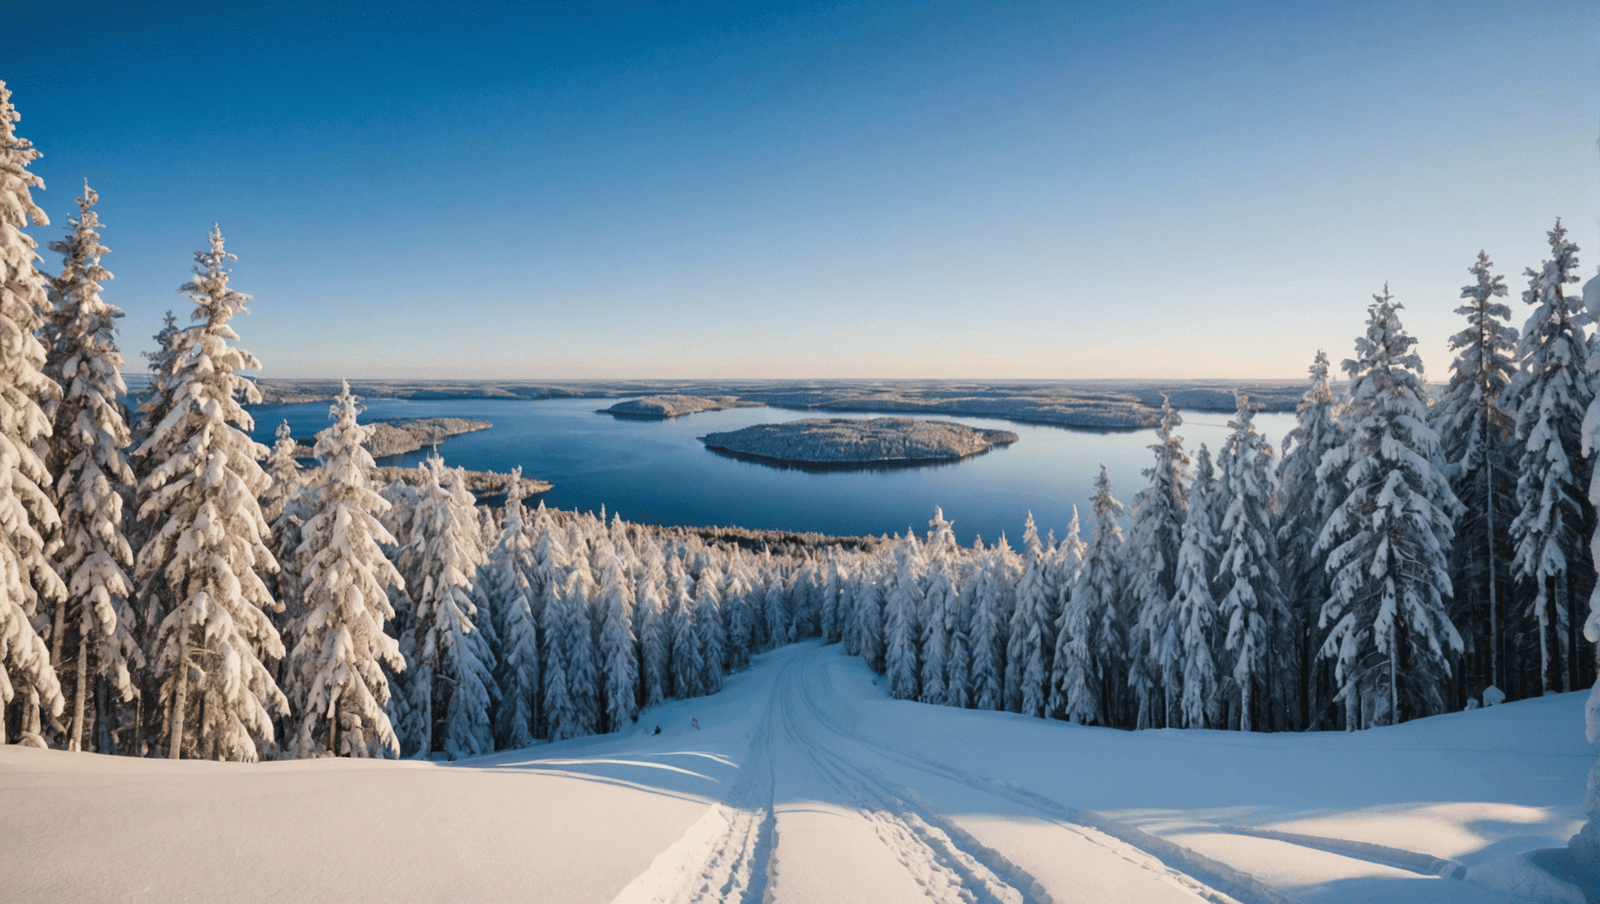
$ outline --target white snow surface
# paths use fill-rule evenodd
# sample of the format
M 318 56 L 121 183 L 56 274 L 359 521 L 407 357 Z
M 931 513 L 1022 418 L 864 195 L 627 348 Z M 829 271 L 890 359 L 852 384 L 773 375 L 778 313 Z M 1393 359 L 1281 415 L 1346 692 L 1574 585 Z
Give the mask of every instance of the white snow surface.
M 454 762 L 310 760 L 241 764 L 137 759 L 0 746 L 0 854 L 8 869 L 1 898 L 20 901 L 513 901 L 586 902 L 764 901 L 1165 902 L 1521 902 L 1482 880 L 1555 901 L 1564 889 L 1530 882 L 1526 851 L 1562 845 L 1581 823 L 1581 802 L 1592 751 L 1583 738 L 1583 693 L 1564 694 L 1353 733 L 1256 734 L 1194 730 L 1121 731 L 889 699 L 885 680 L 834 647 L 811 641 L 766 653 L 716 695 L 646 708 L 627 730 Z

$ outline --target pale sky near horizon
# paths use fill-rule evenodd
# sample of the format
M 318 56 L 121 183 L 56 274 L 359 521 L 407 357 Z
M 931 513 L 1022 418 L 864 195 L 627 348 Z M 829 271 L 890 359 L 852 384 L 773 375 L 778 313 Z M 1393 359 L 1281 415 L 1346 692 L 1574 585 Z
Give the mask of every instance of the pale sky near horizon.
M 62 235 L 85 177 L 100 194 L 110 302 L 127 310 L 120 340 L 134 370 L 169 307 L 186 323 L 191 304 L 176 293 L 214 220 L 238 256 L 232 285 L 256 299 L 236 327 L 268 377 L 578 379 L 607 378 L 1299 378 L 1320 347 L 1337 362 L 1350 355 L 1373 293 L 1391 286 L 1433 380 L 1446 378 L 1460 290 L 1481 247 L 1506 277 L 1517 327 L 1528 315 L 1519 297 L 1559 215 L 1579 246 L 1585 280 L 1600 261 L 1600 1 L 1476 3 L 786 3 L 138 4 L 41 0 L 4 12 L 0 65 L 48 190 L 34 194 L 53 224 L 28 230 L 41 245 Z

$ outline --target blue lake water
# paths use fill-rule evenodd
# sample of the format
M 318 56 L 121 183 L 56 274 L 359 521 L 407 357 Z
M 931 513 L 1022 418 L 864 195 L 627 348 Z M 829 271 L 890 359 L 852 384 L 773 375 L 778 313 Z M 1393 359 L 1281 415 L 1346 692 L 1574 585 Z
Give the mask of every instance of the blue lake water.
M 438 448 L 447 465 L 506 472 L 519 464 L 527 476 L 548 480 L 556 486 L 540 498 L 551 507 L 595 511 L 602 505 L 630 521 L 672 525 L 720 525 L 857 535 L 898 533 L 910 526 L 922 533 L 936 506 L 941 506 L 965 545 L 977 534 L 992 542 L 1003 530 L 1016 546 L 1030 509 L 1042 534 L 1051 529 L 1063 535 L 1076 504 L 1087 523 L 1088 501 L 1099 465 L 1108 467 L 1115 495 L 1126 504 L 1147 482 L 1140 472 L 1150 466 L 1153 431 L 1102 432 L 1023 424 L 989 418 L 937 415 L 932 418 L 1017 433 L 1018 443 L 946 465 L 862 471 L 806 471 L 733 459 L 707 450 L 696 438 L 707 433 L 812 417 L 873 417 L 882 413 L 803 412 L 762 407 L 705 412 L 670 420 L 619 419 L 597 412 L 615 399 L 503 400 L 370 400 L 363 420 L 450 416 L 492 421 L 493 429 L 452 437 Z M 302 442 L 329 424 L 327 403 L 254 406 L 255 440 L 271 445 L 276 426 L 284 419 Z M 1216 454 L 1228 434 L 1226 414 L 1188 413 L 1179 432 L 1192 456 L 1203 441 Z M 1292 414 L 1260 414 L 1255 422 L 1276 448 L 1293 424 Z M 415 465 L 428 453 L 421 451 L 386 460 L 385 464 Z

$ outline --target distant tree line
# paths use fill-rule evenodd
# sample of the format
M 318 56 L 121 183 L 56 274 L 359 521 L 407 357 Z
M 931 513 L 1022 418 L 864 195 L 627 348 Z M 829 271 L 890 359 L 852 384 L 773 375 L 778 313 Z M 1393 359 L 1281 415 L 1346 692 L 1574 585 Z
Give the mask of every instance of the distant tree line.
M 650 528 L 599 515 L 476 505 L 462 472 L 431 456 L 414 479 L 382 482 L 364 443 L 372 429 L 346 384 L 315 442 L 316 467 L 302 468 L 286 423 L 271 451 L 249 439 L 254 386 L 238 372 L 259 367 L 231 326 L 250 298 L 229 286 L 231 256 L 215 227 L 181 291 L 195 303 L 187 329 L 169 314 L 149 360 L 150 388 L 136 412 L 126 409 L 113 306 L 104 301 L 97 196 L 87 185 L 65 237 L 48 245 L 64 262 L 49 278 L 22 226 L 47 222 L 31 199 L 33 147 L 12 132 L 16 115 L 0 82 L 0 727 L 7 742 L 134 755 L 244 760 L 315 756 L 465 756 L 622 728 L 661 701 L 713 693 L 754 655 L 806 637 L 839 644 L 880 672 L 896 698 L 1124 728 L 1173 727 L 1251 730 L 1356 729 L 1471 705 L 1585 687 L 1596 677 L 1583 604 L 1594 590 L 1592 459 L 1600 418 L 1594 402 L 1597 349 L 1577 295 L 1577 251 L 1557 221 L 1548 260 L 1528 272 L 1529 320 L 1519 335 L 1487 255 L 1471 266 L 1449 386 L 1432 400 L 1394 298 L 1377 294 L 1339 394 L 1321 352 L 1280 455 L 1259 431 L 1244 397 L 1220 450 L 1184 450 L 1179 412 L 1163 406 L 1147 480 L 1127 513 L 1100 469 L 1084 535 L 1076 516 L 1064 537 L 1039 536 L 1030 515 L 1019 543 L 961 545 L 938 510 L 924 534 L 850 543 L 739 531 Z

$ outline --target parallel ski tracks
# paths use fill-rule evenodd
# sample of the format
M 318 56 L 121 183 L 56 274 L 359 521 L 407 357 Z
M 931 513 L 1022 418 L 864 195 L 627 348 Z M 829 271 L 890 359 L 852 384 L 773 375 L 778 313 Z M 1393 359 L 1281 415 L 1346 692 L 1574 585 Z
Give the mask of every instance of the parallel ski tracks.
M 969 772 L 932 758 L 878 742 L 839 722 L 814 695 L 815 682 L 802 673 L 821 666 L 814 652 L 783 664 L 729 793 L 617 897 L 614 903 L 762 904 L 771 900 L 775 850 L 780 846 L 775 801 L 779 740 L 784 739 L 870 828 L 930 900 L 950 904 L 1054 904 L 1049 893 L 1034 876 L 945 817 L 908 788 L 842 751 L 840 741 L 858 746 L 878 758 L 999 798 L 1112 850 L 1131 848 L 1143 855 L 1126 859 L 1216 904 L 1297 904 L 1296 900 L 1255 877 L 1131 825 L 1091 812 L 1068 807 L 1028 789 Z M 1261 830 L 1248 832 L 1291 843 L 1310 840 Z M 1237 827 L 1219 827 L 1219 831 L 1243 832 Z M 818 727 L 832 737 L 818 738 Z

